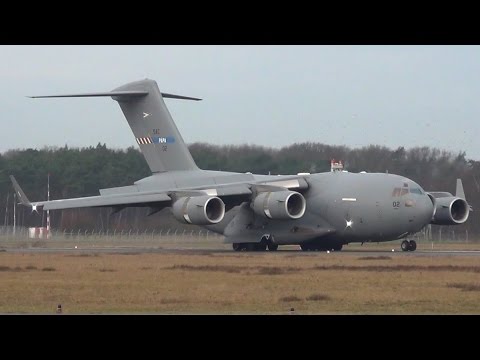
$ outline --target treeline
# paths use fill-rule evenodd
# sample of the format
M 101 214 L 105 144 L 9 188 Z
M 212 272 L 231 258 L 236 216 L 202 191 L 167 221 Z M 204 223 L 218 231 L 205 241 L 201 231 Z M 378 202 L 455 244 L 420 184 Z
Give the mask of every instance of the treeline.
M 347 170 L 351 172 L 388 172 L 406 176 L 419 183 L 424 189 L 455 192 L 456 178 L 462 178 L 469 203 L 476 209 L 480 209 L 480 162 L 466 158 L 464 152 L 455 154 L 441 149 L 425 147 L 391 149 L 375 145 L 354 149 L 344 146 L 334 146 L 307 142 L 276 149 L 253 145 L 219 146 L 202 143 L 194 143 L 188 148 L 201 169 L 269 174 L 295 174 L 299 172 L 319 172 L 330 171 L 330 159 L 338 159 L 343 161 Z M 141 152 L 133 147 L 121 150 L 108 149 L 105 144 L 99 144 L 95 147 L 80 148 L 54 148 L 11 150 L 0 155 L 0 224 L 13 224 L 13 190 L 8 175 L 13 174 L 31 200 L 45 200 L 47 196 L 47 177 L 50 172 L 50 199 L 98 195 L 98 189 L 128 185 L 151 174 Z M 80 209 L 51 212 L 51 225 L 56 228 L 108 229 L 156 229 L 168 227 L 182 227 L 170 216 L 161 216 L 170 213 L 168 209 L 147 218 L 148 208 L 124 210 L 112 216 L 109 209 Z M 29 209 L 17 206 L 17 224 L 25 226 L 40 226 L 45 223 L 44 214 L 31 213 Z M 480 234 L 480 225 L 475 220 L 475 211 L 467 223 L 456 228 L 466 230 L 473 235 Z

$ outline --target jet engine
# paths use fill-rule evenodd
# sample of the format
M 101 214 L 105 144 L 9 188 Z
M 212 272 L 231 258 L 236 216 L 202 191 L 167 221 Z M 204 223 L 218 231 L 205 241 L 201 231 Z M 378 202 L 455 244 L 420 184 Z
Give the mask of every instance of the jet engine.
M 192 197 L 184 197 L 180 198 L 174 203 L 172 208 L 174 217 L 181 222 L 196 225 L 207 225 L 219 223 L 223 218 L 225 214 L 225 204 L 220 198 L 213 196 L 194 196 Z
M 306 208 L 306 201 L 303 195 L 297 192 L 291 191 L 280 191 L 276 192 L 262 192 L 255 197 L 252 207 L 255 213 L 270 219 L 280 220 L 299 219 L 304 215 Z
M 457 197 L 451 196 L 453 197 L 445 197 L 435 198 L 434 204 L 435 208 L 433 216 L 431 223 L 438 225 L 453 225 L 462 224 L 468 219 L 469 215 L 470 208 L 467 202 L 463 199 Z

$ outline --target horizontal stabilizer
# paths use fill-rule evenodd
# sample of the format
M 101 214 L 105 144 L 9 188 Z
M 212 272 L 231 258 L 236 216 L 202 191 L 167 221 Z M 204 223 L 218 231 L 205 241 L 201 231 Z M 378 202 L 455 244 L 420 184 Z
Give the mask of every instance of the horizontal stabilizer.
M 113 92 L 104 92 L 94 93 L 72 94 L 58 95 L 36 96 L 27 96 L 30 98 L 58 98 L 79 97 L 106 97 L 110 96 L 129 97 L 136 97 L 148 95 L 148 91 L 115 91 Z
M 148 95 L 150 93 L 147 91 L 115 91 L 111 92 L 103 92 L 93 93 L 73 94 L 57 95 L 35 96 L 27 96 L 30 98 L 59 98 L 82 97 L 119 97 L 124 98 L 139 97 Z M 200 101 L 201 99 L 197 98 L 182 96 L 173 94 L 165 93 L 161 93 L 162 97 L 165 98 Z
M 162 97 L 165 98 L 180 99 L 185 100 L 189 100 L 200 101 L 203 99 L 197 98 L 189 97 L 172 94 L 165 93 L 161 93 Z

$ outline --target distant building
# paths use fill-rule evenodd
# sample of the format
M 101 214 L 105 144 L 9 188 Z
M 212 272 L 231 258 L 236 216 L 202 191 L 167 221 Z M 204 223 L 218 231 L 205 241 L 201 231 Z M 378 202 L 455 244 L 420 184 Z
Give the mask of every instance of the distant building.
M 343 168 L 343 164 L 341 160 L 337 161 L 333 159 L 331 161 L 331 172 L 338 171 L 343 171 L 344 167 Z

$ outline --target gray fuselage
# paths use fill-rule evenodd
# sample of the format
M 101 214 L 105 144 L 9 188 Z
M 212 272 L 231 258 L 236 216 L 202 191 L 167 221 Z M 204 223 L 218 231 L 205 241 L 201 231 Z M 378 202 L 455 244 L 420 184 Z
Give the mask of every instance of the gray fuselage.
M 273 236 L 277 244 L 301 244 L 305 242 L 331 242 L 345 244 L 352 242 L 379 242 L 400 239 L 419 231 L 431 221 L 434 208 L 430 198 L 417 183 L 405 177 L 387 173 L 353 173 L 338 171 L 307 175 L 303 176 L 309 187 L 302 192 L 307 202 L 305 214 L 299 219 L 291 220 L 273 220 L 255 214 L 250 207 L 250 201 L 241 202 L 229 209 L 221 223 L 204 227 L 226 236 L 225 242 L 257 242 L 266 234 Z M 189 171 L 172 172 L 156 174 L 136 182 L 134 186 L 139 186 L 139 191 L 158 190 L 166 190 L 177 187 L 207 188 L 213 186 L 238 183 L 240 188 L 249 182 L 258 181 L 280 180 L 281 176 L 257 175 L 216 171 L 194 170 L 189 177 Z

